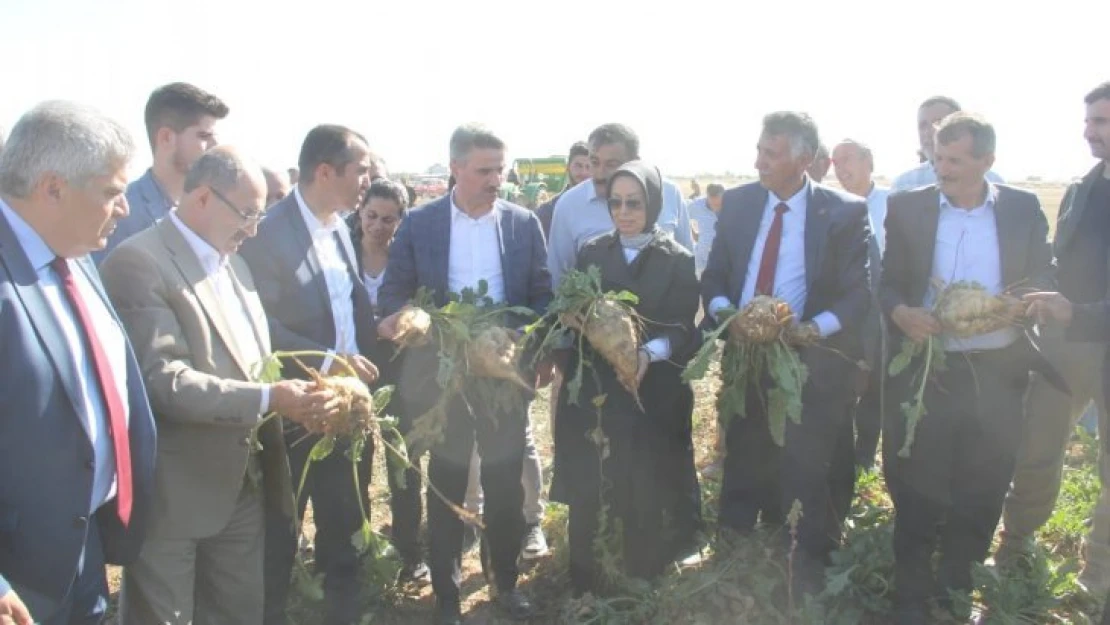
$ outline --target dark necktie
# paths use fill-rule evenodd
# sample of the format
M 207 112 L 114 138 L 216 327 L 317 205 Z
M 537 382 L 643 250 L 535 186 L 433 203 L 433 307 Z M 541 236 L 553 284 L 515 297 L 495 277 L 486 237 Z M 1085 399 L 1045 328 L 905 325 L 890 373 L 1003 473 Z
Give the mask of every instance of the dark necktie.
M 93 358 L 94 368 L 109 420 L 109 427 L 116 459 L 117 493 L 118 512 L 121 522 L 126 526 L 129 521 L 132 509 L 132 494 L 131 461 L 125 411 L 107 356 L 97 335 L 87 308 L 78 290 L 75 280 L 65 259 L 57 256 L 50 264 L 62 281 L 66 296 L 77 316 L 85 336 L 87 345 Z
M 764 246 L 761 262 L 756 282 L 755 295 L 772 296 L 774 291 L 775 276 L 783 228 L 783 215 L 789 208 L 786 204 L 780 202 L 775 208 L 775 215 Z

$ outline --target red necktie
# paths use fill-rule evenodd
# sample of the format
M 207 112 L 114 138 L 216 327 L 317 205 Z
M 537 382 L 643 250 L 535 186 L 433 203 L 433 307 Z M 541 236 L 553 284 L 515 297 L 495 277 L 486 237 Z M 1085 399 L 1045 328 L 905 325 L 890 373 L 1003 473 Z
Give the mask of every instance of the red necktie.
M 755 291 L 756 295 L 772 296 L 774 291 L 774 284 L 783 226 L 783 215 L 789 208 L 786 204 L 780 202 L 775 208 L 775 215 L 764 246 L 761 263 L 757 277 Z
M 76 314 L 83 330 L 92 355 L 95 371 L 109 419 L 109 425 L 116 461 L 118 512 L 124 527 L 128 524 L 132 509 L 132 492 L 131 463 L 128 432 L 124 407 L 107 356 L 97 335 L 88 311 L 78 290 L 75 280 L 65 259 L 57 256 L 50 264 L 62 280 L 66 295 Z

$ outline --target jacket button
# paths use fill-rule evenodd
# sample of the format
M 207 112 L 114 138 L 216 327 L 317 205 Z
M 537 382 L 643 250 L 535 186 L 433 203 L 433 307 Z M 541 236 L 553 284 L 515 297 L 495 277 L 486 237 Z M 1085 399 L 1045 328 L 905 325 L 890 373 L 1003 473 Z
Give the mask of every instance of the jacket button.
M 88 521 L 88 517 L 84 516 L 77 516 L 74 521 L 74 526 L 77 528 L 84 528 Z
M 249 437 L 245 437 L 247 438 L 242 439 L 241 444 L 242 446 L 249 447 L 251 444 L 251 438 Z

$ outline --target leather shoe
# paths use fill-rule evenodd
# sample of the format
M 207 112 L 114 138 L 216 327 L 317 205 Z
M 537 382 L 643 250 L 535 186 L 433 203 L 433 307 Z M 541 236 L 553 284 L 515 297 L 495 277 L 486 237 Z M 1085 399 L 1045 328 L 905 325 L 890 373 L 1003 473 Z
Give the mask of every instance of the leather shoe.
M 462 620 L 460 610 L 458 606 L 454 606 L 450 607 L 442 605 L 437 601 L 436 603 L 435 616 L 433 620 L 433 625 L 461 625 Z
M 534 607 L 528 598 L 520 591 L 520 590 L 514 589 L 498 592 L 496 599 L 496 603 L 514 620 L 525 620 L 533 616 L 534 612 Z

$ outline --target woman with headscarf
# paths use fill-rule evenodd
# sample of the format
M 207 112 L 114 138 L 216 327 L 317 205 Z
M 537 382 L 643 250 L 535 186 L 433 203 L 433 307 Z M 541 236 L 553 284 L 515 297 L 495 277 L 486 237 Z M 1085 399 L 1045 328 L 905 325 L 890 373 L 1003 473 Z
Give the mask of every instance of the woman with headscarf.
M 676 497 L 690 497 L 692 485 L 676 467 L 690 447 L 690 425 L 693 407 L 693 389 L 681 380 L 681 370 L 696 347 L 695 316 L 700 297 L 692 255 L 655 225 L 662 208 L 662 178 L 657 168 L 635 160 L 621 167 L 610 179 L 607 198 L 615 230 L 586 244 L 577 255 L 577 269 L 584 271 L 591 266 L 599 267 L 603 291 L 630 291 L 640 298 L 635 307 L 644 324 L 638 371 L 642 409 L 618 381 L 613 369 L 586 345 L 584 355 L 595 367 L 585 371 L 577 405 L 568 404 L 568 389 L 561 388 L 555 434 L 556 473 L 569 507 L 570 580 L 576 594 L 605 591 L 607 584 L 595 544 L 598 533 L 622 563 L 625 576 L 647 579 L 657 576 L 691 537 L 665 518 L 674 509 Z M 601 394 L 607 397 L 598 412 L 591 400 Z M 573 371 L 577 366 L 573 356 L 566 371 Z M 594 434 L 600 425 L 606 442 Z

